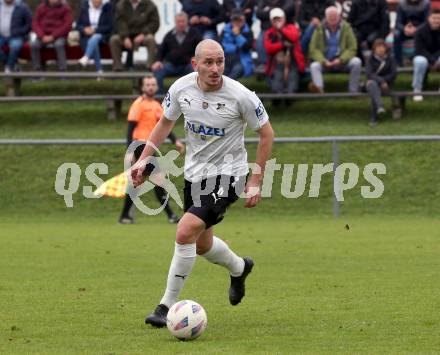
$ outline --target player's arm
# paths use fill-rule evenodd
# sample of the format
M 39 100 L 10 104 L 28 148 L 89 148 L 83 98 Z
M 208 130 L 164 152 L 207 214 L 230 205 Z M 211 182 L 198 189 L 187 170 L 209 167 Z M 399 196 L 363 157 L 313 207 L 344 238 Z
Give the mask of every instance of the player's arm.
M 256 131 L 259 136 L 259 143 L 257 148 L 256 157 L 256 161 L 257 169 L 254 169 L 251 176 L 246 185 L 245 193 L 246 191 L 250 196 L 246 200 L 245 208 L 250 208 L 254 207 L 258 204 L 261 199 L 261 185 L 264 175 L 265 168 L 267 160 L 271 157 L 272 147 L 274 136 L 274 132 L 271 125 L 268 120 L 261 128 Z
M 154 154 L 155 148 L 160 146 L 167 137 L 168 137 L 174 126 L 175 122 L 166 118 L 165 116 L 162 116 L 158 123 L 154 128 L 137 163 L 133 166 L 131 174 L 135 185 L 136 186 L 142 183 L 142 174 L 146 164 L 141 162 Z

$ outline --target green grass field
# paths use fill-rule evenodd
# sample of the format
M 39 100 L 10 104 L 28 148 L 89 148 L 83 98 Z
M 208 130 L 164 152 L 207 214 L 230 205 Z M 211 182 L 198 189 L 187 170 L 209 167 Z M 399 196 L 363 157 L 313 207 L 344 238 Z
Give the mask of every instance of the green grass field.
M 332 353 L 438 353 L 440 349 L 438 334 L 440 322 L 440 294 L 438 288 L 440 280 L 440 223 L 432 219 L 414 218 L 359 218 L 338 220 L 309 218 L 277 218 L 276 228 L 260 214 L 247 218 L 235 211 L 218 227 L 218 235 L 226 238 L 237 252 L 252 255 L 257 264 L 248 282 L 247 295 L 242 304 L 234 308 L 227 301 L 228 275 L 222 268 L 199 259 L 191 276 L 187 281 L 182 297 L 196 300 L 206 307 L 209 323 L 206 333 L 195 342 L 183 343 L 174 339 L 167 330 L 153 329 L 142 324 L 144 316 L 154 307 L 161 295 L 172 249 L 174 228 L 164 224 L 160 218 L 143 219 L 137 226 L 117 226 L 112 218 L 92 218 L 70 221 L 48 221 L 27 217 L 21 223 L 1 222 L 1 268 L 3 272 L 0 292 L 2 307 L 0 353 L 34 353 L 49 354 L 102 353 L 107 354 L 144 353 L 267 353 L 308 353 L 313 354 Z
M 246 299 L 238 307 L 230 307 L 227 297 L 228 276 L 224 269 L 199 259 L 181 297 L 199 301 L 208 313 L 208 330 L 196 342 L 178 342 L 165 330 L 152 329 L 143 324 L 144 317 L 160 300 L 173 250 L 175 227 L 167 223 L 163 215 L 152 217 L 137 214 L 138 225 L 123 226 L 116 224 L 122 202 L 118 199 L 84 199 L 81 188 L 88 184 L 83 172 L 91 162 L 105 162 L 109 168 L 108 178 L 123 170 L 124 146 L 0 146 L 0 354 L 216 354 L 303 354 L 440 354 L 440 221 L 440 185 L 438 174 L 440 142 L 420 143 L 343 143 L 339 145 L 339 162 L 353 162 L 362 167 L 371 162 L 383 162 L 388 172 L 382 178 L 386 190 L 380 199 L 365 200 L 359 195 L 364 179 L 345 195 L 339 220 L 332 217 L 332 179 L 330 175 L 323 177 L 319 199 L 307 197 L 309 182 L 304 196 L 297 199 L 285 199 L 280 192 L 282 172 L 275 173 L 273 195 L 254 210 L 243 209 L 243 200 L 236 203 L 216 230 L 217 235 L 227 240 L 237 253 L 254 257 L 256 266 L 249 279 Z M 438 99 L 428 99 L 417 105 L 409 101 L 404 119 L 394 122 L 389 115 L 375 128 L 368 127 L 369 102 L 365 100 L 296 101 L 289 109 L 267 107 L 277 136 L 440 134 L 440 104 Z M 104 103 L 46 104 L 0 105 L 0 138 L 125 138 L 126 121 L 107 122 Z M 129 83 L 46 82 L 24 83 L 23 94 L 110 93 L 128 93 L 132 89 Z M 279 163 L 327 164 L 331 161 L 331 144 L 275 144 L 273 155 Z M 64 162 L 76 162 L 83 170 L 79 190 L 73 197 L 74 208 L 66 208 L 63 199 L 54 192 L 56 169 Z M 337 75 L 328 87 L 342 88 L 346 85 Z M 402 76 L 397 84 L 403 89 L 409 87 L 410 76 Z M 437 89 L 439 77 L 434 75 L 429 88 Z M 258 91 L 263 91 L 262 82 L 248 82 Z M 145 196 L 145 201 L 155 207 L 154 196 Z M 184 130 L 180 121 L 175 131 L 180 136 Z M 249 146 L 249 158 L 253 160 L 255 146 Z M 182 187 L 182 178 L 177 178 L 175 183 Z

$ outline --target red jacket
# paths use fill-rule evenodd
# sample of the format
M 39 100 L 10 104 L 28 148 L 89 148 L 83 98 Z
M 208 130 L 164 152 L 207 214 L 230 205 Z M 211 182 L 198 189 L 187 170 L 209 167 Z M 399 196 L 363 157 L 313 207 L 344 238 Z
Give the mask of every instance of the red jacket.
M 271 75 L 276 65 L 275 60 L 275 55 L 283 49 L 283 41 L 282 37 L 273 26 L 267 30 L 264 37 L 264 44 L 266 51 L 268 55 L 268 60 L 266 64 L 266 74 Z M 296 26 L 292 24 L 287 24 L 279 31 L 293 43 L 292 51 L 292 55 L 295 59 L 299 72 L 303 73 L 305 69 L 305 62 L 301 47 L 299 40 L 300 36 L 300 32 Z
M 38 38 L 41 38 L 45 35 L 51 35 L 56 38 L 66 37 L 72 28 L 73 18 L 71 8 L 62 0 L 60 4 L 53 7 L 49 6 L 46 1 L 40 4 L 37 8 L 32 23 L 32 30 L 36 33 Z

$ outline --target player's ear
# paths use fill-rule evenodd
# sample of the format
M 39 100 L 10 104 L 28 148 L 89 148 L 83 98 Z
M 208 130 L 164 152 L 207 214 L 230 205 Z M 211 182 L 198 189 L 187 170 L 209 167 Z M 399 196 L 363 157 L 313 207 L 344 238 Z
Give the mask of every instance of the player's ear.
M 197 62 L 194 56 L 193 58 L 192 56 L 191 60 L 191 64 L 193 68 L 194 71 L 197 71 Z

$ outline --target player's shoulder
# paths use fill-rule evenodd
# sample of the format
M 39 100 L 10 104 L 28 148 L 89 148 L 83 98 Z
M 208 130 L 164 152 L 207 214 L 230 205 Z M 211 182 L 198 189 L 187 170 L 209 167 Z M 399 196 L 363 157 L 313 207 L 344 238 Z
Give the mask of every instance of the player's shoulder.
M 193 86 L 196 82 L 196 80 L 197 72 L 192 72 L 176 80 L 171 86 L 169 91 L 177 92 L 180 91 L 184 90 L 191 86 Z

